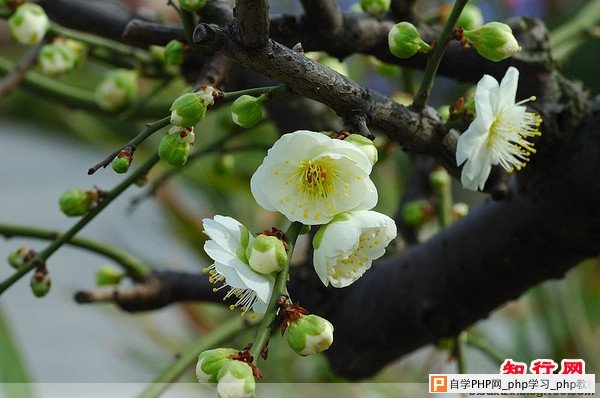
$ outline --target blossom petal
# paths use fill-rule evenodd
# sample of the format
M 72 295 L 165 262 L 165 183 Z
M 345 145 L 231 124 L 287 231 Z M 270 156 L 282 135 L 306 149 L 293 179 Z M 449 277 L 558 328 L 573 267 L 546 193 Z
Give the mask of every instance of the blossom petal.
M 498 107 L 497 112 L 502 112 L 512 107 L 514 107 L 519 77 L 519 71 L 514 67 L 509 67 L 507 71 L 500 84 L 498 96 Z
M 460 166 L 468 158 L 478 151 L 481 146 L 484 145 L 487 138 L 487 131 L 483 125 L 480 118 L 476 118 L 470 125 L 466 131 L 458 137 L 456 156 L 457 165 Z
M 483 126 L 488 130 L 494 119 L 497 112 L 497 100 L 499 85 L 496 79 L 489 75 L 484 75 L 482 79 L 478 82 L 475 95 L 475 102 L 477 117 L 482 119 Z
M 215 216 L 214 220 L 207 218 L 203 219 L 203 225 L 205 233 L 220 246 L 235 253 L 235 252 L 240 246 L 240 234 L 241 236 L 240 228 L 242 225 L 233 218 L 221 216 Z

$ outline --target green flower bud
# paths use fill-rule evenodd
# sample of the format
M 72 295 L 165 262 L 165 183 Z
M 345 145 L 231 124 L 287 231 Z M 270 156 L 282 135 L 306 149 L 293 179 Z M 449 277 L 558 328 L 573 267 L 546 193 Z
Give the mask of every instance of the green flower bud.
M 459 27 L 465 29 L 472 29 L 483 24 L 484 21 L 482 13 L 478 7 L 470 4 L 466 4 L 463 10 L 456 23 L 455 27 Z M 451 13 L 453 7 L 449 5 L 440 7 L 439 22 L 445 23 L 448 19 Z
M 155 60 L 162 64 L 166 63 L 165 54 L 165 47 L 161 46 L 154 45 L 150 45 L 148 49 L 149 49 L 150 54 L 154 59 Z
M 277 273 L 284 267 L 287 262 L 287 253 L 283 243 L 281 240 L 274 236 L 258 235 L 246 250 L 246 257 L 251 268 L 258 273 L 265 274 Z
M 287 337 L 289 346 L 300 355 L 305 356 L 324 351 L 333 343 L 333 325 L 325 319 L 312 314 L 310 315 L 305 315 L 296 320 L 292 321 L 287 329 Z
M 398 58 L 409 58 L 416 54 L 419 51 L 427 53 L 431 50 L 431 46 L 430 46 L 422 40 L 421 36 L 415 26 L 408 22 L 400 22 L 391 29 L 388 34 L 388 45 L 391 53 Z
M 22 44 L 29 45 L 38 43 L 45 35 L 50 26 L 50 22 L 42 7 L 36 4 L 30 3 L 25 3 L 16 9 L 13 15 L 8 19 L 8 23 L 11 36 L 18 42 Z
M 215 349 L 209 350 L 203 352 L 199 355 L 196 370 L 196 375 L 199 382 L 216 382 L 218 373 L 221 368 L 226 362 L 231 361 L 231 356 L 238 353 L 237 350 L 229 348 L 219 348 Z
M 187 161 L 190 151 L 190 143 L 185 140 L 183 140 L 176 134 L 168 134 L 163 137 L 159 146 L 158 151 L 159 157 L 164 161 L 170 165 L 177 167 L 183 166 Z
M 424 209 L 423 202 L 421 201 L 408 201 L 404 206 L 402 210 L 402 220 L 404 224 L 412 228 L 416 228 L 424 224 L 426 216 Z
M 222 93 L 218 90 L 211 86 L 201 86 L 199 90 L 195 93 L 200 96 L 200 98 L 204 105 L 207 107 L 214 105 L 216 99 L 222 97 Z
M 373 143 L 373 141 L 359 134 L 352 134 L 344 139 L 344 140 L 352 143 L 362 150 L 367 157 L 373 166 L 377 162 L 378 158 L 378 154 L 377 149 Z
M 451 178 L 446 170 L 440 169 L 441 170 L 436 170 L 430 173 L 429 177 L 430 183 L 435 192 L 439 192 L 443 191 L 449 187 L 451 183 Z
M 47 271 L 45 272 L 36 271 L 32 276 L 30 281 L 30 285 L 33 295 L 39 298 L 44 297 L 50 291 L 51 285 L 51 278 Z
M 232 120 L 235 124 L 245 128 L 250 128 L 259 123 L 262 119 L 262 114 L 263 110 L 262 103 L 266 100 L 267 96 L 264 94 L 258 97 L 254 97 L 249 95 L 242 95 L 234 101 L 230 108 L 230 112 Z
M 20 268 L 31 259 L 34 255 L 33 251 L 27 246 L 22 246 L 13 250 L 8 254 L 7 258 L 9 265 L 18 270 Z
M 104 265 L 97 269 L 95 276 L 97 286 L 117 285 L 126 274 L 120 269 L 110 265 Z
M 59 199 L 59 205 L 62 212 L 69 217 L 74 217 L 83 215 L 93 206 L 95 198 L 92 192 L 85 192 L 77 188 L 73 188 L 63 192 Z
M 444 121 L 448 121 L 450 117 L 450 106 L 446 105 L 442 106 L 437 109 L 438 113 L 440 116 Z
M 386 13 L 390 9 L 391 0 L 361 0 L 360 3 L 361 8 L 367 13 L 373 16 L 375 16 Z
M 130 166 L 130 163 L 128 159 L 121 157 L 115 157 L 112 162 L 112 167 L 115 172 L 120 174 L 125 173 L 127 172 Z
M 173 103 L 170 109 L 171 111 L 171 118 L 170 120 L 172 124 L 184 127 L 193 126 L 202 120 L 206 113 L 206 107 L 200 97 L 200 96 L 194 93 L 187 93 L 177 98 Z
M 138 76 L 136 72 L 124 69 L 117 69 L 108 72 L 104 79 L 97 88 L 95 92 L 96 102 L 101 109 L 111 112 L 117 111 L 122 109 L 131 103 L 137 95 L 138 87 Z
M 229 175 L 233 172 L 235 165 L 235 158 L 231 154 L 222 154 L 218 156 L 215 160 L 213 164 L 213 169 L 216 174 L 221 175 Z
M 475 5 L 467 4 L 463 9 L 463 10 L 457 21 L 456 26 L 461 28 L 469 30 L 475 28 L 482 25 L 484 21 L 483 16 L 479 8 Z
M 182 64 L 184 60 L 183 44 L 177 40 L 171 40 L 165 47 L 165 53 L 164 51 L 165 61 L 167 64 L 178 65 Z
M 112 167 L 114 171 L 120 174 L 127 172 L 133 159 L 133 150 L 129 147 L 124 148 L 126 149 L 121 150 L 113 160 L 112 163 Z
M 179 4 L 182 9 L 193 12 L 197 11 L 204 7 L 206 4 L 206 0 L 179 0 Z
M 489 22 L 489 23 L 471 30 L 464 30 L 463 36 L 475 49 L 481 56 L 493 61 L 498 61 L 510 57 L 521 49 L 512 33 L 511 28 L 505 24 L 497 22 Z
M 63 44 L 71 49 L 75 56 L 75 68 L 80 67 L 84 62 L 86 57 L 87 51 L 87 46 L 82 42 L 76 40 L 70 39 L 56 39 L 54 43 L 59 43 Z
M 218 384 L 217 387 L 217 394 L 219 398 L 247 398 L 254 397 L 255 389 L 255 381 L 252 368 L 248 363 L 237 360 L 229 360 L 222 366 L 217 375 Z
M 44 74 L 52 77 L 61 75 L 73 71 L 76 65 L 76 56 L 72 49 L 67 45 L 59 43 L 51 44 L 43 46 L 38 55 L 38 61 Z

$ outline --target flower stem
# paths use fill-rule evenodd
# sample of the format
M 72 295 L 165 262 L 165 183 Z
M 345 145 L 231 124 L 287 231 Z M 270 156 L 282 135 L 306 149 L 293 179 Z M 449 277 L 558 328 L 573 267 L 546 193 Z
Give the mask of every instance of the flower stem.
M 62 246 L 70 241 L 82 229 L 90 222 L 105 208 L 124 191 L 131 185 L 135 183 L 138 179 L 149 171 L 159 160 L 159 156 L 156 152 L 150 159 L 132 173 L 124 180 L 105 195 L 103 199 L 96 207 L 91 210 L 66 232 L 58 236 L 45 249 L 35 256 L 12 275 L 0 283 L 0 295 L 27 273 L 33 269 L 37 263 L 45 261 Z
M 98 113 L 111 114 L 101 109 L 97 104 L 93 92 L 74 87 L 46 77 L 33 71 L 29 71 L 20 83 L 20 87 L 24 88 L 39 95 L 39 97 L 49 100 L 53 100 L 67 106 Z M 136 113 L 135 117 L 153 117 L 158 113 L 163 112 L 170 107 L 171 104 L 158 103 L 150 106 L 147 105 Z M 10 61 L 4 58 L 0 57 L 0 77 L 9 73 L 14 69 L 14 64 Z
M 110 154 L 110 155 L 100 162 L 88 169 L 88 175 L 94 174 L 98 169 L 108 166 L 113 159 L 117 156 L 120 151 L 128 147 L 135 151 L 138 145 L 140 144 L 149 137 L 156 132 L 170 124 L 170 115 L 153 123 L 147 125 L 145 129 L 139 134 L 121 148 L 118 150 Z
M 461 375 L 467 373 L 467 366 L 465 354 L 466 332 L 462 331 L 455 339 L 455 351 L 454 353 L 457 359 L 457 363 L 458 371 Z
M 300 222 L 292 222 L 285 233 L 287 243 L 289 248 L 288 255 L 288 259 L 285 266 L 277 275 L 275 281 L 273 290 L 269 304 L 265 314 L 261 322 L 251 349 L 250 354 L 253 358 L 253 362 L 256 364 L 264 347 L 267 345 L 273 329 L 276 325 L 274 323 L 277 317 L 277 302 L 280 295 L 287 295 L 287 285 L 289 268 L 296 240 L 303 226 Z
M 413 106 L 417 109 L 423 109 L 427 103 L 428 97 L 432 87 L 434 78 L 446 48 L 449 43 L 454 37 L 454 28 L 461 13 L 468 0 L 456 0 L 451 13 L 435 45 L 433 52 L 426 65 L 423 77 L 418 91 L 414 99 Z
M 221 345 L 234 337 L 246 329 L 246 323 L 239 317 L 235 317 L 224 323 L 209 333 L 201 337 L 199 341 L 186 349 L 178 359 L 163 370 L 138 396 L 138 398 L 158 398 L 171 384 L 181 377 L 184 372 L 197 361 L 199 354 L 204 351 Z
M 238 98 L 244 95 L 258 96 L 265 93 L 269 93 L 273 96 L 284 93 L 288 89 L 286 85 L 278 85 L 274 86 L 261 87 L 230 92 L 224 92 L 220 102 L 228 102 L 233 101 Z
M 466 340 L 466 344 L 473 347 L 478 349 L 499 365 L 502 364 L 507 357 L 500 352 L 494 347 L 486 340 L 482 338 L 472 334 L 467 334 Z
M 73 237 L 67 244 L 88 250 L 99 254 L 111 259 L 122 266 L 129 276 L 135 280 L 143 280 L 150 274 L 151 270 L 146 265 L 136 258 L 130 255 L 126 252 L 105 243 L 81 237 Z M 0 224 L 0 234 L 6 238 L 19 237 L 26 237 L 43 239 L 48 240 L 54 240 L 61 235 L 59 232 L 34 227 L 6 224 Z
M 92 47 L 100 47 L 108 49 L 112 52 L 123 56 L 127 58 L 133 57 L 140 62 L 147 64 L 152 62 L 152 57 L 147 51 L 118 42 L 94 35 L 67 28 L 53 22 L 50 28 L 50 32 L 55 35 L 76 40 L 84 43 Z

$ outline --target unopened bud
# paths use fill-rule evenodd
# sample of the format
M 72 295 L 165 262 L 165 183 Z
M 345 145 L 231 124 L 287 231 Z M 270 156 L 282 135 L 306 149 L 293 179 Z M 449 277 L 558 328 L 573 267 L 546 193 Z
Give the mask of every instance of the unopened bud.
M 469 207 L 466 203 L 460 202 L 456 202 L 458 203 L 453 204 L 452 210 L 456 219 L 459 219 L 467 215 L 469 211 Z
M 246 257 L 251 268 L 255 271 L 262 274 L 269 274 L 278 272 L 284 267 L 287 262 L 287 253 L 283 243 L 280 239 L 274 236 L 258 235 L 248 247 L 246 250 Z
M 171 40 L 165 47 L 164 55 L 166 64 L 179 65 L 183 63 L 184 59 L 184 55 L 183 44 L 177 40 Z
M 206 4 L 206 0 L 179 0 L 179 4 L 182 9 L 193 12 L 197 11 L 204 7 Z
M 39 298 L 44 297 L 50 291 L 51 285 L 51 277 L 47 271 L 43 272 L 37 270 L 32 276 L 30 281 L 30 285 L 33 295 Z
M 62 193 L 59 199 L 59 205 L 62 212 L 69 217 L 74 217 L 83 215 L 92 207 L 96 198 L 93 191 L 85 192 L 77 188 L 72 188 Z
M 451 106 L 445 105 L 438 108 L 437 111 L 439 115 L 444 121 L 448 121 L 450 117 L 450 107 Z
M 499 61 L 513 55 L 521 49 L 514 36 L 510 27 L 505 24 L 497 22 L 489 22 L 489 23 L 471 30 L 464 30 L 463 36 L 469 44 L 471 44 L 480 55 L 492 61 Z
M 180 139 L 179 135 L 175 134 L 167 134 L 162 139 L 158 149 L 159 157 L 164 161 L 170 165 L 177 167 L 183 166 L 187 161 L 190 151 L 190 143 L 185 140 Z
M 230 108 L 230 112 L 232 120 L 235 124 L 245 128 L 250 128 L 254 126 L 262 120 L 263 108 L 263 103 L 266 99 L 268 97 L 264 94 L 258 97 L 254 97 L 249 95 L 242 95 L 234 101 Z
M 115 172 L 120 174 L 125 173 L 128 171 L 133 158 L 133 151 L 128 147 L 119 152 L 117 156 L 113 159 L 112 163 L 112 167 Z
M 215 99 L 219 98 L 223 94 L 220 91 L 211 86 L 201 86 L 199 90 L 195 93 L 200 96 L 200 99 L 206 107 L 214 105 Z
M 248 363 L 237 360 L 229 360 L 222 366 L 217 375 L 218 384 L 217 387 L 217 395 L 221 398 L 247 398 L 254 397 L 255 393 L 255 381 L 252 368 Z
M 347 137 L 344 140 L 352 143 L 358 147 L 367 156 L 372 166 L 376 163 L 378 159 L 378 154 L 377 149 L 373 143 L 373 141 L 359 134 L 352 134 Z
M 193 126 L 202 120 L 206 113 L 206 107 L 198 94 L 194 93 L 187 93 L 177 98 L 173 103 L 170 109 L 171 111 L 171 118 L 170 120 L 172 124 L 184 127 Z
M 101 83 L 97 88 L 95 94 L 96 102 L 101 109 L 111 112 L 117 111 L 122 109 L 131 103 L 137 95 L 138 87 L 138 76 L 136 72 L 124 69 L 117 69 L 109 72 Z
M 50 22 L 43 8 L 36 4 L 30 3 L 25 3 L 16 9 L 13 15 L 8 20 L 9 29 L 12 37 L 18 42 L 22 44 L 29 45 L 38 43 L 45 35 L 50 26 Z
M 438 193 L 443 191 L 449 187 L 451 183 L 451 178 L 446 170 L 442 169 L 434 171 L 430 173 L 429 178 L 432 188 Z
M 24 265 L 35 255 L 33 251 L 27 246 L 22 246 L 16 249 L 15 249 L 8 254 L 7 259 L 8 263 L 14 268 L 18 270 Z
M 59 43 L 54 43 L 43 46 L 38 56 L 38 61 L 40 65 L 42 72 L 46 75 L 54 77 L 73 71 L 76 65 L 76 56 L 72 49 L 67 45 Z
M 373 16 L 375 16 L 386 13 L 390 9 L 391 0 L 361 0 L 360 3 L 361 8 L 367 13 Z
M 80 67 L 84 62 L 86 58 L 88 47 L 82 42 L 77 40 L 60 38 L 61 39 L 55 39 L 55 43 L 65 44 L 64 45 L 70 48 L 75 56 L 75 68 Z
M 97 286 L 117 285 L 126 274 L 120 269 L 110 265 L 104 265 L 97 269 L 95 276 Z
M 227 362 L 231 360 L 231 356 L 238 353 L 237 350 L 229 348 L 218 348 L 216 349 L 208 350 L 203 352 L 199 355 L 196 370 L 196 375 L 199 382 L 217 382 L 217 375 L 222 366 Z
M 218 156 L 215 160 L 213 164 L 213 169 L 216 174 L 223 175 L 229 175 L 233 172 L 235 165 L 235 159 L 233 155 L 225 153 Z
M 483 16 L 480 10 L 476 5 L 466 4 L 461 13 L 456 23 L 455 27 L 460 27 L 469 30 L 482 25 L 484 21 Z M 440 22 L 445 23 L 448 19 L 452 10 L 452 6 L 445 7 L 440 7 Z
M 424 210 L 424 205 L 423 201 L 410 201 L 405 204 L 402 210 L 402 220 L 404 224 L 410 227 L 415 228 L 421 226 L 425 222 L 426 214 Z
M 391 53 L 398 58 L 409 58 L 416 54 L 419 51 L 427 53 L 431 50 L 431 46 L 423 41 L 420 34 L 415 26 L 408 22 L 400 22 L 391 29 L 388 34 L 388 45 Z
M 310 315 L 305 315 L 296 320 L 292 321 L 287 329 L 287 334 L 288 343 L 292 349 L 300 355 L 305 356 L 324 351 L 333 343 L 333 325 L 325 319 L 312 314 Z

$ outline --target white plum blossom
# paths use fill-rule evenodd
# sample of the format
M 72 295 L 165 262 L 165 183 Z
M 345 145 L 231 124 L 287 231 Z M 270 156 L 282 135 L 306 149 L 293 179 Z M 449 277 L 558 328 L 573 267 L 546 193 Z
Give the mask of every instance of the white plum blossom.
M 263 162 L 251 179 L 252 194 L 259 205 L 268 210 L 280 212 L 290 220 L 301 222 L 306 225 L 314 225 L 327 223 L 341 212 L 369 209 L 375 206 L 378 198 L 376 188 L 369 177 L 372 167 L 371 162 L 361 149 L 352 143 L 337 139 L 333 139 L 323 134 L 304 130 L 283 135 L 268 152 Z
M 462 169 L 461 182 L 464 187 L 472 190 L 483 189 L 492 167 L 499 164 L 510 173 L 525 166 L 531 154 L 536 152 L 530 138 L 542 135 L 538 129 L 541 122 L 541 117 L 534 113 L 528 112 L 523 104 L 536 98 L 534 97 L 515 103 L 519 72 L 516 68 L 510 66 L 500 84 L 492 77 L 488 75 L 484 75 L 477 85 L 475 97 L 476 117 L 469 127 L 458 139 L 456 157 L 457 165 L 465 164 Z
M 203 270 L 210 274 L 209 281 L 213 283 L 224 283 L 221 287 L 212 290 L 217 291 L 226 287 L 230 288 L 224 299 L 235 297 L 239 300 L 229 308 L 239 307 L 244 315 L 250 309 L 257 313 L 265 313 L 273 290 L 274 276 L 261 274 L 251 269 L 247 262 L 245 255 L 246 248 L 251 244 L 254 238 L 245 227 L 233 218 L 217 215 L 212 219 L 203 219 L 204 232 L 211 238 L 205 242 L 204 249 L 210 258 L 215 262 Z
M 397 235 L 397 230 L 394 220 L 383 214 L 369 210 L 339 214 L 328 224 L 320 228 L 313 240 L 314 253 L 313 258 L 313 264 L 316 272 L 325 286 L 331 285 L 338 288 L 346 287 L 358 279 L 371 267 L 372 261 L 382 256 L 387 246 Z

